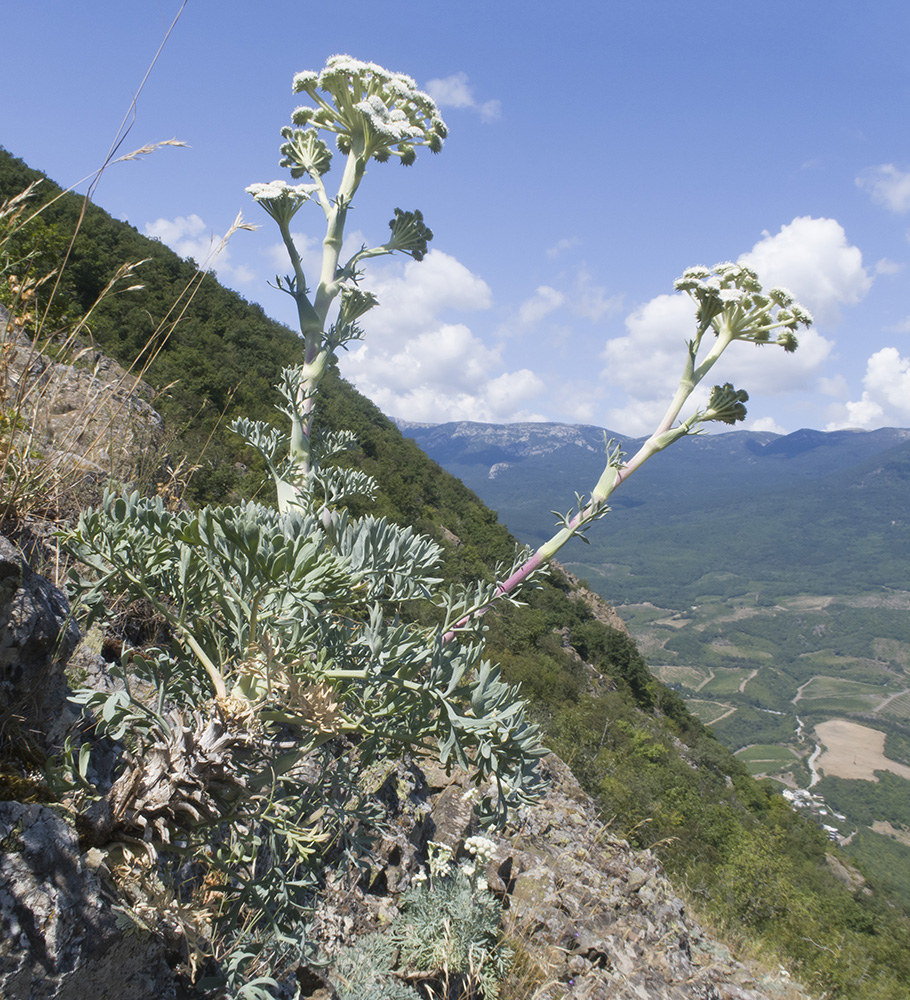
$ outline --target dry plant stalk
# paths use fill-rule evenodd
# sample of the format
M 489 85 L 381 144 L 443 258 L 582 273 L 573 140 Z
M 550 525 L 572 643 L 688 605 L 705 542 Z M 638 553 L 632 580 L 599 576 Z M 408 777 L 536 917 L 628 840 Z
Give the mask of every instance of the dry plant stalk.
M 193 300 L 212 262 L 239 229 L 254 229 L 238 215 L 231 227 L 195 272 L 127 370 L 122 370 L 113 383 L 99 379 L 97 363 L 89 372 L 87 389 L 76 410 L 69 410 L 67 428 L 61 436 L 50 429 L 50 415 L 56 411 L 66 378 L 79 369 L 62 367 L 50 356 L 70 357 L 73 367 L 92 353 L 91 347 L 78 347 L 97 307 L 113 291 L 138 291 L 144 286 L 134 279 L 144 261 L 120 265 L 85 315 L 71 328 L 61 342 L 56 331 L 48 334 L 44 326 L 59 280 L 61 269 L 39 278 L 16 278 L 14 308 L 9 317 L 0 316 L 0 525 L 36 515 L 56 522 L 78 510 L 80 489 L 98 478 L 133 474 L 137 466 L 134 453 L 125 469 L 110 447 L 105 467 L 87 458 L 113 444 L 114 429 L 134 402 L 143 380 Z M 35 184 L 0 207 L 0 266 L 8 239 L 44 210 L 46 204 L 25 217 L 24 208 Z M 55 277 L 47 304 L 39 317 L 33 305 L 35 291 Z M 174 140 L 145 147 L 119 159 L 131 160 L 162 145 L 182 145 Z M 168 481 L 157 484 L 172 494 L 178 479 L 173 474 Z M 50 448 L 38 440 L 42 426 L 49 437 Z M 29 338 L 22 328 L 33 323 L 35 332 Z M 78 223 L 67 250 L 68 257 L 78 231 Z

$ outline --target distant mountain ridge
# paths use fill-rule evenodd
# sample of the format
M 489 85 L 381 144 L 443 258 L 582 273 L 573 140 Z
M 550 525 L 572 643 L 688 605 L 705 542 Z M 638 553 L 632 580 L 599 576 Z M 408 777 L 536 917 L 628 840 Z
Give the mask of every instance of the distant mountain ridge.
M 813 581 L 826 592 L 848 592 L 859 586 L 906 586 L 910 554 L 910 524 L 907 517 L 907 483 L 910 478 L 910 429 L 885 428 L 871 431 L 821 431 L 803 429 L 787 435 L 744 431 L 688 437 L 650 460 L 610 499 L 614 513 L 589 533 L 590 546 L 571 543 L 561 558 L 613 603 L 673 597 L 674 602 L 697 597 L 690 585 L 720 564 L 729 563 L 745 583 L 766 574 L 784 585 L 792 569 L 794 586 L 805 590 L 809 565 Z M 530 545 L 541 544 L 554 530 L 550 510 L 566 511 L 574 502 L 575 492 L 589 492 L 603 468 L 606 440 L 619 435 L 594 426 L 541 423 L 506 424 L 455 422 L 434 425 L 399 422 L 400 430 L 447 470 L 460 478 L 500 515 L 513 533 Z M 644 439 L 623 439 L 624 452 L 631 455 Z
M 442 457 L 466 466 L 480 466 L 489 461 L 518 463 L 528 458 L 546 456 L 565 448 L 596 456 L 603 456 L 607 439 L 622 442 L 626 453 L 631 454 L 647 439 L 627 437 L 615 431 L 593 425 L 534 422 L 500 424 L 464 421 L 425 423 L 395 419 L 396 423 L 405 435 L 415 440 L 437 461 Z M 786 435 L 767 432 L 739 431 L 691 437 L 663 453 L 660 459 L 665 465 L 684 452 L 686 464 L 691 462 L 693 455 L 724 453 L 726 459 L 772 458 L 788 459 L 800 456 L 809 462 L 800 472 L 812 476 L 837 471 L 849 464 L 910 441 L 910 429 L 884 428 L 871 431 L 845 430 L 827 432 L 804 428 Z M 591 460 L 592 469 L 597 467 L 597 461 Z

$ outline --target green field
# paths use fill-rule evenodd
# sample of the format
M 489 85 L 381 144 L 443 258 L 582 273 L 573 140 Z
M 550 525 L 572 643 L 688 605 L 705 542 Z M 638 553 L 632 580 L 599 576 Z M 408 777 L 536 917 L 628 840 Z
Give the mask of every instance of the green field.
M 704 694 L 713 696 L 724 697 L 740 692 L 740 686 L 748 686 L 748 681 L 753 677 L 753 670 L 741 668 L 715 668 L 713 678 L 701 689 Z
M 736 755 L 748 768 L 753 775 L 773 775 L 792 770 L 800 764 L 800 760 L 794 751 L 788 748 L 769 744 L 759 744 L 739 751 Z
M 910 724 L 910 693 L 903 694 L 896 698 L 881 709 L 881 715 L 890 718 L 897 720 L 906 724 Z
M 894 692 L 876 685 L 826 676 L 821 676 L 812 679 L 803 689 L 798 708 L 818 712 L 829 712 L 837 714 L 872 712 L 889 694 Z
M 735 706 L 716 702 L 699 699 L 686 699 L 686 705 L 691 712 L 702 722 L 707 725 L 712 725 L 719 719 L 728 713 L 735 710 Z
M 651 668 L 653 673 L 664 683 L 670 686 L 677 686 L 694 692 L 699 690 L 701 686 L 710 676 L 691 666 L 661 665 Z

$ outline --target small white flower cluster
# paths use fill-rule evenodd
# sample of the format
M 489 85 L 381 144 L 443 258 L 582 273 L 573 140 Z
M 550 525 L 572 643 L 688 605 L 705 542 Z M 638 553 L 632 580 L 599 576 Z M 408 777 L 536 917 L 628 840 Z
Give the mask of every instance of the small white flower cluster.
M 303 204 L 307 202 L 317 190 L 316 185 L 310 184 L 291 185 L 282 180 L 276 180 L 271 182 L 250 184 L 245 190 L 274 218 L 289 220 Z
M 398 108 L 394 107 L 390 109 L 380 97 L 375 94 L 353 106 L 365 116 L 376 133 L 391 142 L 398 142 L 409 138 L 419 140 L 423 138 L 425 129 L 418 125 L 412 124 L 405 112 Z
M 282 180 L 276 180 L 271 182 L 251 184 L 244 190 L 258 200 L 267 200 L 282 198 L 300 198 L 306 200 L 316 191 L 316 186 L 311 184 L 290 185 Z
M 482 836 L 471 836 L 465 842 L 465 850 L 470 854 L 476 858 L 479 864 L 484 864 L 492 858 L 495 852 L 496 846 L 491 840 Z
M 433 152 L 440 152 L 448 131 L 433 99 L 417 88 L 416 81 L 404 74 L 393 73 L 374 63 L 361 62 L 346 55 L 337 55 L 330 58 L 321 73 L 307 71 L 296 74 L 293 81 L 293 93 L 307 93 L 317 107 L 300 106 L 293 112 L 292 121 L 298 126 L 337 133 L 339 150 L 346 155 L 355 147 L 358 155 L 383 162 L 394 155 L 405 165 L 413 164 L 416 154 L 414 146 L 427 146 Z M 294 147 L 282 148 L 282 152 L 293 160 Z M 304 159 L 297 166 L 311 172 Z
M 448 876 L 452 871 L 452 865 L 453 853 L 450 847 L 442 843 L 430 841 L 428 844 L 429 853 L 429 857 L 428 861 L 430 876 L 434 878 L 442 878 Z
M 710 323 L 717 333 L 722 325 L 737 339 L 747 340 L 757 343 L 769 343 L 771 331 L 778 330 L 776 342 L 789 351 L 796 348 L 794 332 L 798 325 L 810 326 L 813 321 L 811 314 L 796 302 L 792 293 L 783 288 L 775 287 L 764 293 L 756 272 L 748 267 L 730 262 L 722 262 L 709 269 L 701 266 L 688 268 L 674 283 L 674 289 L 688 293 L 697 304 L 699 320 L 705 330 Z
M 484 836 L 472 836 L 465 841 L 464 848 L 470 856 L 455 866 L 452 848 L 442 843 L 430 841 L 428 845 L 428 864 L 429 874 L 423 870 L 412 877 L 412 885 L 417 886 L 425 884 L 428 880 L 447 878 L 453 875 L 460 875 L 469 880 L 472 886 L 472 891 L 487 891 L 488 883 L 484 873 L 485 864 L 494 856 L 496 844 Z

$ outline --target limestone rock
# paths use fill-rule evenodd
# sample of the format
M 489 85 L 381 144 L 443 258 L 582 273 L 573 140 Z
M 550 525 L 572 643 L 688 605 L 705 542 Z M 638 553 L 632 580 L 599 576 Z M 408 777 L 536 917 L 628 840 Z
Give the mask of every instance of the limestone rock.
M 131 479 L 146 456 L 155 453 L 163 438 L 163 422 L 148 400 L 151 390 L 111 359 L 92 351 L 82 351 L 77 365 L 57 363 L 36 351 L 30 340 L 19 329 L 8 324 L 8 313 L 0 307 L 0 330 L 6 343 L 4 396 L 18 409 L 31 437 L 31 448 L 46 460 L 91 474 Z
M 538 974 L 527 995 L 535 1000 L 767 1000 L 806 998 L 804 993 L 784 975 L 775 979 L 737 962 L 723 949 L 725 962 L 718 962 L 718 945 L 703 933 L 675 894 L 656 858 L 648 851 L 636 851 L 599 823 L 594 805 L 564 763 L 552 754 L 544 763 L 552 784 L 544 801 L 520 814 L 515 823 L 501 834 L 488 834 L 497 847 L 486 873 L 490 888 L 502 899 L 506 912 L 507 935 L 527 953 Z M 401 765 L 383 786 L 390 809 L 388 831 L 375 848 L 370 884 L 332 883 L 312 925 L 314 939 L 328 956 L 349 945 L 358 934 L 382 929 L 397 913 L 397 896 L 412 883 L 429 840 L 442 841 L 457 852 L 474 830 L 471 808 L 474 791 L 466 776 L 458 772 L 448 775 L 436 763 L 425 761 Z
M 116 914 L 103 894 L 99 878 L 90 870 L 81 854 L 75 831 L 45 806 L 0 801 L 0 995 L 6 1000 L 162 1000 L 175 997 L 175 981 L 160 941 Z
M 44 752 L 61 745 L 63 736 L 76 717 L 66 701 L 67 691 L 63 664 L 78 642 L 79 632 L 69 617 L 69 608 L 64 595 L 47 580 L 33 572 L 10 541 L 0 535 L 0 704 L 6 708 L 0 711 L 23 737 Z

